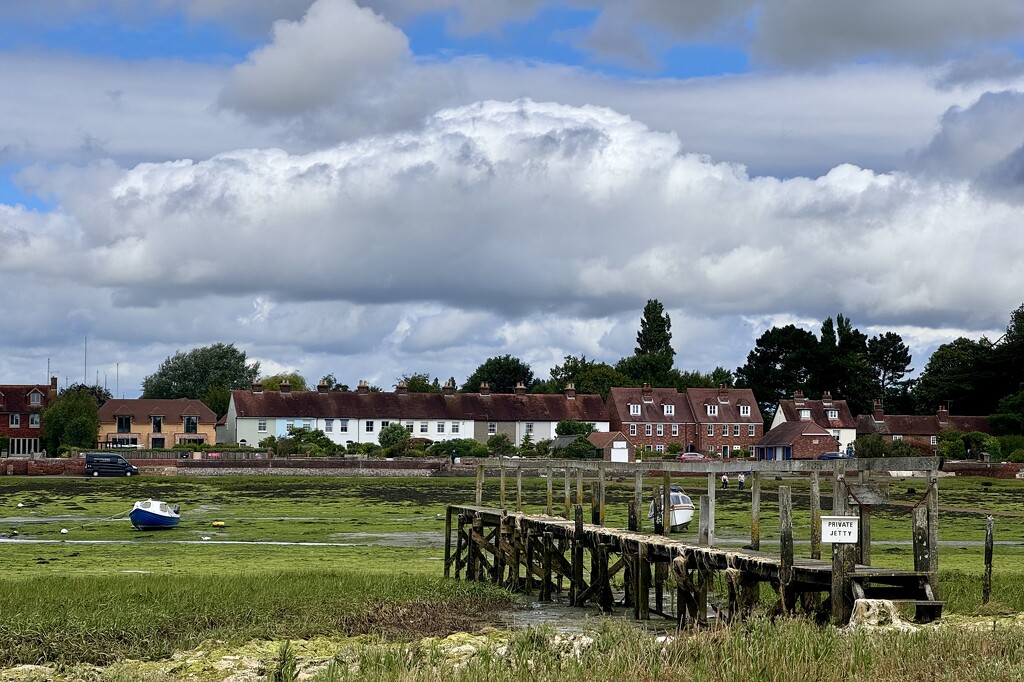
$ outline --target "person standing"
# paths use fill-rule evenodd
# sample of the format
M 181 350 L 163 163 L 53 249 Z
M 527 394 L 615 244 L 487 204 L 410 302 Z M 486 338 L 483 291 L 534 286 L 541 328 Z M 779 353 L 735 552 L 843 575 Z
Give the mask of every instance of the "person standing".
M 723 473 L 722 477 L 721 478 L 721 487 L 724 491 L 728 488 L 729 478 L 727 474 L 728 473 Z
M 743 491 L 745 488 L 745 482 L 746 478 L 744 472 L 740 472 L 737 479 L 738 483 L 738 490 Z

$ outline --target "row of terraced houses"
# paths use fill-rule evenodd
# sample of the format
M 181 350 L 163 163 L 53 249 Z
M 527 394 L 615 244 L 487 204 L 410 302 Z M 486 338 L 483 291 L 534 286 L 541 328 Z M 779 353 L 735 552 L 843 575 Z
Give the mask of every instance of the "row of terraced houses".
M 287 436 L 289 428 L 319 429 L 338 445 L 378 442 L 380 431 L 392 423 L 402 424 L 415 437 L 433 442 L 469 437 L 485 443 L 492 435 L 505 434 L 514 445 L 555 438 L 558 421 L 573 420 L 592 423 L 597 433 L 591 440 L 609 459 L 633 458 L 636 451 L 665 452 L 673 445 L 687 451 L 732 457 L 746 451 L 761 459 L 799 459 L 816 457 L 824 452 L 851 449 L 857 436 L 874 433 L 888 440 L 904 440 L 923 452 L 934 451 L 940 430 L 989 431 L 985 417 L 952 416 L 940 408 L 935 415 L 885 415 L 879 401 L 870 415 L 853 416 L 845 400 L 833 400 L 827 392 L 820 400 L 806 399 L 801 392 L 779 402 L 768 432 L 752 391 L 738 388 L 612 388 L 607 401 L 594 394 L 578 394 L 570 383 L 562 394 L 529 394 L 521 383 L 512 394 L 492 393 L 484 383 L 476 393 L 459 392 L 449 383 L 438 393 L 409 393 L 401 383 L 393 392 L 375 392 L 363 381 L 354 392 L 332 392 L 323 384 L 314 391 L 291 391 L 287 383 L 275 391 L 264 391 L 260 384 L 232 393 L 227 413 L 221 420 L 198 400 L 113 399 L 100 408 L 100 429 L 96 439 L 101 445 L 158 448 L 184 444 L 233 443 L 255 445 L 268 436 Z M 40 451 L 40 413 L 57 395 L 56 378 L 48 385 L 0 385 L 0 436 L 8 436 L 7 454 L 19 455 Z

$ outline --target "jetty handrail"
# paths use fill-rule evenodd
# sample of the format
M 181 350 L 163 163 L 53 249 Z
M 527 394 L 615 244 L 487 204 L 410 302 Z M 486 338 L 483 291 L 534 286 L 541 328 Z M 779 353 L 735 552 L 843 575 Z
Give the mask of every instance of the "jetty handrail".
M 787 473 L 833 472 L 837 464 L 847 471 L 933 471 L 939 469 L 940 461 L 937 457 L 863 458 L 853 458 L 846 460 L 762 460 L 728 459 L 705 462 L 684 462 L 665 460 L 655 460 L 636 462 L 614 462 L 602 460 L 530 458 L 516 459 L 502 458 L 478 459 L 476 464 L 491 468 L 501 468 L 514 471 L 518 469 L 570 469 L 588 472 L 610 472 L 681 473 L 716 474 L 740 472 Z

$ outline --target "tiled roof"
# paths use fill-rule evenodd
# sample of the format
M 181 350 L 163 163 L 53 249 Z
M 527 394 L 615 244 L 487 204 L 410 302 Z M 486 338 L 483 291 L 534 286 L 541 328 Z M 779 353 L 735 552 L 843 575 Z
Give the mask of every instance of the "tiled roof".
M 787 421 L 767 432 L 755 445 L 763 447 L 768 446 L 790 446 L 794 444 L 802 437 L 818 437 L 823 436 L 831 438 L 831 433 L 812 421 Z
M 0 413 L 26 413 L 39 412 L 44 406 L 48 404 L 47 393 L 50 387 L 45 385 L 0 385 Z M 32 405 L 30 399 L 31 392 L 37 392 L 41 394 L 40 404 Z
M 458 393 L 448 396 L 438 393 L 356 392 L 337 392 L 295 391 L 284 393 L 277 391 L 252 392 L 247 389 L 232 392 L 236 416 L 240 418 L 268 417 L 345 418 L 355 419 L 368 418 L 464 420 L 487 421 L 549 421 L 572 420 L 599 422 L 608 421 L 608 413 L 600 395 L 576 394 L 574 400 L 560 394 L 500 394 Z
M 593 432 L 588 436 L 588 440 L 598 449 L 603 449 L 607 447 L 616 440 L 627 440 L 624 434 L 620 431 L 613 431 L 611 432 Z
M 763 421 L 758 405 L 751 390 L 744 388 L 689 388 L 686 392 L 693 413 L 696 417 L 697 423 L 762 423 Z M 706 404 L 718 405 L 717 415 L 713 416 L 707 414 Z M 740 406 L 750 406 L 750 416 L 740 416 Z
M 977 431 L 991 433 L 987 418 L 982 416 L 943 416 L 942 420 L 936 415 L 881 415 L 881 421 L 877 421 L 871 414 L 857 416 L 857 435 L 875 434 L 882 435 L 924 436 L 936 435 L 943 430 L 953 430 L 963 432 Z
M 100 423 L 114 423 L 118 415 L 130 415 L 136 421 L 144 420 L 154 415 L 164 416 L 167 421 L 172 423 L 181 420 L 183 416 L 199 416 L 199 423 L 212 424 L 216 423 L 217 418 L 215 413 L 201 401 L 184 398 L 178 399 L 112 399 L 105 402 L 99 409 Z
M 609 414 L 615 413 L 622 422 L 657 423 L 679 424 L 694 423 L 694 417 L 685 393 L 681 393 L 674 388 L 611 388 L 608 403 Z M 640 405 L 640 415 L 631 415 L 629 404 Z M 673 415 L 665 415 L 664 405 L 673 405 Z
M 779 401 L 779 408 L 785 417 L 786 421 L 800 421 L 799 409 L 810 409 L 810 419 L 824 428 L 856 428 L 857 423 L 846 401 L 842 400 L 821 400 L 792 399 Z M 829 419 L 827 413 L 830 408 L 838 411 L 838 419 Z

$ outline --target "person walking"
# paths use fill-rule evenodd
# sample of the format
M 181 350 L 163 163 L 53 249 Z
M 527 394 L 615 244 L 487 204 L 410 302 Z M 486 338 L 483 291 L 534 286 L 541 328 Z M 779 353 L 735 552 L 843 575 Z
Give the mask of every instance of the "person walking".
M 724 490 L 728 488 L 729 478 L 727 474 L 728 473 L 723 473 L 722 477 L 721 478 L 721 488 Z
M 740 472 L 737 479 L 738 483 L 738 490 L 743 491 L 745 488 L 745 482 L 746 478 L 744 473 Z

